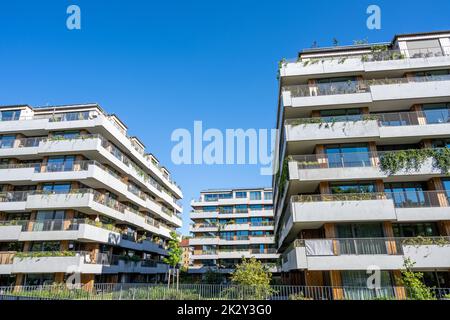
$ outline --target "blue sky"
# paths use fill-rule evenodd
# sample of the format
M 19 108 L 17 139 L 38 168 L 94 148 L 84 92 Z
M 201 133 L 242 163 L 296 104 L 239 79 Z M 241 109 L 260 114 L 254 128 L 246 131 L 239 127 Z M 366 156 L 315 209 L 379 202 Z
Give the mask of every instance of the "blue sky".
M 272 178 L 260 175 L 258 165 L 218 165 L 214 166 L 188 165 L 177 166 L 170 162 L 170 153 L 174 144 L 170 141 L 171 132 L 178 127 L 192 129 L 194 120 L 202 120 L 205 128 L 271 128 L 275 126 L 277 98 L 276 62 L 283 57 L 295 57 L 300 48 L 309 47 L 315 40 L 319 46 L 331 46 L 333 38 L 339 39 L 339 44 L 351 44 L 354 40 L 367 38 L 371 42 L 392 40 L 393 34 L 450 29 L 450 2 L 446 0 L 434 0 L 429 2 L 409 1 L 261 1 L 114 1 L 57 0 L 53 1 L 4 1 L 0 5 L 0 105 L 26 103 L 34 106 L 93 102 L 97 102 L 110 113 L 115 113 L 130 127 L 130 134 L 139 136 L 145 143 L 149 151 L 155 154 L 169 169 L 184 191 L 184 234 L 188 231 L 190 200 L 204 188 L 269 186 Z M 81 7 L 82 30 L 70 31 L 66 28 L 66 9 L 72 3 Z M 371 3 L 381 6 L 382 30 L 368 30 L 366 26 L 366 9 Z

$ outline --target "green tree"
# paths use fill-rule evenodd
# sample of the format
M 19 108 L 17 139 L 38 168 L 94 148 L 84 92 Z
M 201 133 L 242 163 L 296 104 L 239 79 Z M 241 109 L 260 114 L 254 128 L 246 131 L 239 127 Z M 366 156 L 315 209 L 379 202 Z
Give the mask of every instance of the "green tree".
M 272 275 L 270 271 L 260 261 L 253 257 L 249 259 L 243 258 L 241 263 L 237 265 L 234 272 L 232 273 L 231 278 L 232 282 L 238 286 L 232 288 L 234 292 L 232 292 L 235 298 L 242 299 L 266 299 L 275 292 L 270 286 Z
M 415 263 L 409 258 L 404 259 L 404 260 L 404 268 L 401 272 L 401 277 L 399 281 L 405 288 L 407 292 L 408 299 L 417 300 L 434 300 L 436 299 L 430 288 L 426 286 L 423 282 L 423 273 L 411 271 Z
M 178 236 L 173 230 L 170 234 L 171 238 L 168 243 L 168 256 L 163 258 L 163 262 L 167 264 L 173 268 L 176 268 L 181 261 L 182 259 L 182 250 L 180 246 L 180 242 Z

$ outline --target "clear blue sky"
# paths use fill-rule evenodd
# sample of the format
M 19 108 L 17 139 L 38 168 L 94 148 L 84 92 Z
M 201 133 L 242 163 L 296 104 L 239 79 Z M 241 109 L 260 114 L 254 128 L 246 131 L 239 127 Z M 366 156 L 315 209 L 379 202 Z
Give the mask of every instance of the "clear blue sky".
M 130 134 L 139 136 L 150 150 L 169 168 L 184 192 L 184 234 L 188 229 L 189 202 L 204 188 L 252 186 L 270 186 L 270 177 L 259 175 L 259 167 L 255 165 L 187 166 L 175 166 L 170 160 L 171 143 L 170 136 L 175 128 L 192 128 L 194 120 L 202 120 L 206 128 L 271 128 L 275 126 L 277 98 L 276 62 L 283 57 L 295 57 L 298 50 L 310 46 L 314 40 L 321 46 L 332 45 L 332 38 L 337 38 L 340 44 L 351 44 L 354 40 L 367 38 L 371 42 L 391 40 L 395 33 L 415 32 L 450 29 L 450 1 L 367 1 L 363 0 L 317 1 L 211 1 L 129 1 L 57 0 L 53 1 L 1 1 L 0 10 L 0 105 L 26 103 L 34 106 L 91 102 L 96 102 L 109 112 L 118 114 L 130 128 Z M 81 7 L 82 30 L 70 32 L 66 27 L 66 9 L 72 3 Z M 366 9 L 369 4 L 378 4 L 382 11 L 382 30 L 368 30 L 366 26 Z

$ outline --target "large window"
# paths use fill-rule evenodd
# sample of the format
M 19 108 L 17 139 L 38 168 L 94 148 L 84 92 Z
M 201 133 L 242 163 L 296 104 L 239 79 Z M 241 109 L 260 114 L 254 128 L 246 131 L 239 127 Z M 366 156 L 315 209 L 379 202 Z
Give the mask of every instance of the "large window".
M 66 171 L 72 171 L 75 160 L 75 156 L 58 156 L 54 157 L 49 157 L 48 160 L 46 167 L 47 171 L 51 172 Z
M 250 194 L 250 200 L 261 200 L 261 192 L 259 191 L 251 191 Z
M 48 183 L 43 185 L 42 189 L 44 192 L 59 193 L 67 193 L 69 192 L 71 188 L 71 184 L 69 183 Z
M 408 182 L 404 183 L 385 183 L 385 192 L 389 194 L 392 198 L 396 207 L 415 207 L 426 206 L 430 204 L 431 202 L 428 194 L 424 193 L 424 190 L 426 190 L 426 186 L 422 183 L 418 182 Z
M 321 118 L 324 118 L 324 121 L 332 121 L 336 119 L 337 118 L 341 120 L 342 121 L 355 121 L 360 120 L 362 119 L 361 110 L 362 109 L 357 108 L 353 108 L 351 109 L 341 109 L 325 110 L 321 110 L 320 112 Z
M 375 192 L 375 184 L 371 182 L 359 182 L 355 181 L 357 182 L 347 183 L 334 183 L 330 184 L 332 194 L 353 193 L 371 193 Z
M 67 139 L 73 139 L 79 136 L 80 134 L 80 132 L 78 131 L 59 131 L 57 132 L 53 132 L 53 136 L 55 137 L 59 137 Z
M 273 193 L 271 192 L 264 192 L 264 200 L 272 200 L 273 196 Z
M 221 193 L 219 194 L 205 194 L 204 197 L 205 201 L 217 201 L 220 199 L 231 199 L 232 197 L 232 193 Z
M 1 111 L 0 114 L 0 121 L 8 121 L 19 120 L 21 111 L 19 110 L 11 110 L 7 111 Z
M 331 145 L 327 146 L 325 151 L 327 156 L 328 162 L 330 168 L 343 167 L 354 167 L 369 166 L 371 165 L 370 158 L 369 149 L 366 144 L 342 144 L 338 145 Z
M 450 179 L 448 178 L 444 178 L 446 179 L 442 179 L 443 186 L 447 196 L 447 199 L 450 203 Z
M 430 124 L 445 123 L 450 122 L 450 113 L 449 115 L 450 107 L 450 103 L 444 103 L 442 104 L 427 104 L 423 105 L 423 112 L 427 121 L 428 124 Z
M 33 224 L 33 231 L 54 231 L 63 230 L 63 223 L 65 216 L 65 212 L 62 210 L 58 210 L 54 211 L 38 211 L 36 216 L 36 220 Z
M 318 94 L 321 95 L 325 94 L 328 95 L 338 94 L 353 93 L 357 92 L 357 87 L 356 77 L 336 77 L 338 78 L 318 79 L 316 81 L 318 89 Z
M 238 191 L 236 192 L 235 193 L 235 197 L 238 198 L 247 198 L 247 192 L 245 191 Z
M 419 72 L 416 72 L 414 81 L 431 81 L 448 80 L 449 78 L 450 70 L 444 69 L 446 70 L 435 70 Z
M 367 280 L 368 276 L 366 270 L 360 270 L 354 271 L 344 270 L 346 271 L 341 271 L 342 285 L 344 288 L 344 297 L 347 299 L 367 299 L 374 298 L 378 296 L 394 296 L 392 285 L 392 281 L 390 276 L 389 271 L 380 271 L 381 281 L 381 288 L 376 290 L 371 290 L 367 288 Z
M 60 243 L 57 241 L 48 241 L 44 242 L 32 242 L 32 244 L 30 250 L 35 252 L 38 251 L 59 251 L 60 249 Z
M 439 236 L 438 225 L 434 222 L 427 222 L 423 223 L 394 223 L 393 226 L 394 237 L 410 237 L 427 236 L 425 237 Z
M 409 56 L 413 58 L 425 57 L 442 56 L 443 52 L 440 44 L 439 39 L 429 39 L 427 40 L 421 40 L 407 41 L 407 45 Z
M 14 146 L 14 142 L 16 138 L 16 136 L 14 135 L 3 135 L 1 136 L 0 137 L 0 148 L 11 148 Z

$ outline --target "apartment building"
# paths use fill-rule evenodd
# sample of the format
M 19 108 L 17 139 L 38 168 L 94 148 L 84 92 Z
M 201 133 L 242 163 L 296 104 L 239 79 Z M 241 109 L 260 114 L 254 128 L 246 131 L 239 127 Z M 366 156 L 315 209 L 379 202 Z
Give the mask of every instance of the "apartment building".
M 85 104 L 36 108 L 27 105 L 5 106 L 0 108 L 0 285 L 31 285 L 62 282 L 77 275 L 82 283 L 150 282 L 164 280 L 168 266 L 161 261 L 167 253 L 166 245 L 171 233 L 182 225 L 180 201 L 182 193 L 166 168 L 161 165 L 155 156 L 146 152 L 143 144 L 138 138 L 127 136 L 127 128 L 116 115 L 107 115 L 98 104 Z
M 190 238 L 186 237 L 182 239 L 180 243 L 180 246 L 182 250 L 182 259 L 181 263 L 182 267 L 187 271 L 192 264 L 192 260 L 191 258 L 193 249 L 190 247 L 189 243 L 189 239 Z
M 406 258 L 414 263 L 414 270 L 423 271 L 426 284 L 431 287 L 450 288 L 450 181 L 448 174 L 450 159 L 450 31 L 436 32 L 397 35 L 389 42 L 371 44 L 367 43 L 338 47 L 303 49 L 295 60 L 281 60 L 279 75 L 280 82 L 277 126 L 280 130 L 277 138 L 276 159 L 281 169 L 274 177 L 275 238 L 278 251 L 282 256 L 283 279 L 286 283 L 313 286 L 331 286 L 336 299 L 359 293 L 358 289 L 342 289 L 342 287 L 366 287 L 368 275 L 365 271 L 373 265 L 381 269 L 381 286 L 392 291 L 398 297 L 404 296 L 404 290 L 397 281 Z
M 265 263 L 271 272 L 278 272 L 278 255 L 274 246 L 274 235 L 272 192 L 272 188 L 255 188 L 253 189 L 234 189 L 208 190 L 200 192 L 200 198 L 191 202 L 192 210 L 190 217 L 193 222 L 190 227 L 190 231 L 193 235 L 189 241 L 190 245 L 193 249 L 192 260 L 193 265 L 188 272 L 200 274 L 205 273 L 208 269 L 225 274 L 231 273 L 236 265 L 244 258 L 254 257 Z

